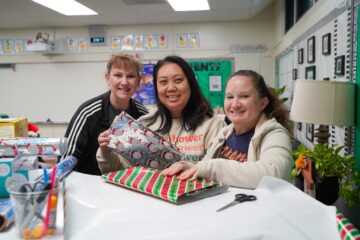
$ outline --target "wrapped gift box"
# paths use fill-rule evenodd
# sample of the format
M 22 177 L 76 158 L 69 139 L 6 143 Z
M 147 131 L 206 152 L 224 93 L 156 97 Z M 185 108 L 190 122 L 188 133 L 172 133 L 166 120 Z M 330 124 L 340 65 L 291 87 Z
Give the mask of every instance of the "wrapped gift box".
M 228 186 L 216 183 L 212 181 L 204 179 L 198 179 L 194 181 L 188 180 L 180 180 L 175 177 L 177 176 L 163 176 L 159 170 L 142 167 L 132 167 L 127 169 L 108 173 L 102 175 L 102 178 L 109 182 L 137 191 L 174 203 L 180 204 L 197 200 L 224 192 L 228 189 Z

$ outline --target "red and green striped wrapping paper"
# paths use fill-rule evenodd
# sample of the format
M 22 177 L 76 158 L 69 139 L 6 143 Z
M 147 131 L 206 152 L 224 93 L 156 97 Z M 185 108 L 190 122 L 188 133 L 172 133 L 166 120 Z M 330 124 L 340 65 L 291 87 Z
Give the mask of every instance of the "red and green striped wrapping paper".
M 339 233 L 340 233 L 340 238 L 343 240 L 360 240 L 360 231 L 345 217 L 344 216 L 341 212 L 337 210 L 336 220 Z
M 109 182 L 147 194 L 163 199 L 167 201 L 179 204 L 192 200 L 196 200 L 213 195 L 226 191 L 229 187 L 209 180 L 199 179 L 194 181 L 186 180 L 178 180 L 175 176 L 162 176 L 159 170 L 143 167 L 131 167 L 123 170 L 107 173 L 102 175 L 102 178 Z M 196 199 L 192 199 L 192 195 L 196 195 Z

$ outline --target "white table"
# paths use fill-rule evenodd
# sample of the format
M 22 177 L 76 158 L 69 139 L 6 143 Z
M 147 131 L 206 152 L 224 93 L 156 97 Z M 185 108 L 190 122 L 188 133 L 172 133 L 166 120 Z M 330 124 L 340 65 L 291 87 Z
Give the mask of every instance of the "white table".
M 190 239 L 277 239 L 340 239 L 335 220 L 335 208 L 326 206 L 308 196 L 290 184 L 279 179 L 264 177 L 256 190 L 251 190 L 235 188 L 231 188 L 226 193 L 182 205 L 177 205 L 103 181 L 99 176 L 94 176 L 73 172 L 66 180 L 66 198 L 65 239 L 102 239 Z M 256 195 L 258 200 L 254 202 L 248 202 L 242 203 L 221 212 L 216 212 L 217 209 L 233 200 L 235 194 L 239 192 Z

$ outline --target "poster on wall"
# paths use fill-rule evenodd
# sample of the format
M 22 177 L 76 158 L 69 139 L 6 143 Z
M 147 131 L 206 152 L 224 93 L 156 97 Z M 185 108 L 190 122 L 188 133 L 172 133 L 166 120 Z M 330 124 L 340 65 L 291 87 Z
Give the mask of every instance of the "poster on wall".
M 67 51 L 73 51 L 77 50 L 77 38 L 75 37 L 67 37 L 66 40 L 66 47 Z
M 79 51 L 84 51 L 88 49 L 88 38 L 86 37 L 81 37 L 78 39 L 79 43 Z
M 13 52 L 13 40 L 11 39 L 4 39 L 3 42 L 3 52 L 6 54 L 12 54 Z
M 133 34 L 129 34 L 122 36 L 121 47 L 122 50 L 133 50 Z
M 15 39 L 14 42 L 15 47 L 14 50 L 15 53 L 20 53 L 24 52 L 24 40 L 22 39 Z
M 156 48 L 157 44 L 156 38 L 156 34 L 146 34 L 145 37 L 145 42 L 144 44 L 146 49 L 152 49 Z
M 121 37 L 119 36 L 112 36 L 111 39 L 111 49 L 115 50 L 120 49 L 121 45 Z
M 134 37 L 134 46 L 135 50 L 143 50 L 144 46 L 144 39 L 142 34 L 135 34 Z
M 177 48 L 187 48 L 187 34 L 183 33 L 179 34 L 177 34 Z
M 158 34 L 158 47 L 161 48 L 168 48 L 168 38 L 167 34 L 161 33 L 162 34 Z
M 200 40 L 199 33 L 190 33 L 189 36 L 189 47 L 192 48 L 199 48 L 200 44 Z
M 133 98 L 145 105 L 149 106 L 150 105 L 154 105 L 156 104 L 155 91 L 153 83 L 153 76 L 152 78 L 153 70 L 155 64 L 143 64 L 143 76 L 139 87 L 135 94 L 134 93 Z

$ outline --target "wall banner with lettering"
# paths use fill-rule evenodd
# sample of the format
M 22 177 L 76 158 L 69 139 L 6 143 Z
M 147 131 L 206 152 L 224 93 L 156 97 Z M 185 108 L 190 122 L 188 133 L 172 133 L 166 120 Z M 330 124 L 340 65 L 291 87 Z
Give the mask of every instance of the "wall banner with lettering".
M 219 107 L 223 108 L 224 99 L 225 95 L 225 86 L 227 78 L 233 73 L 234 69 L 234 58 L 216 58 L 212 59 L 186 59 L 194 71 L 198 81 L 201 90 L 206 98 L 208 99 L 211 104 L 212 109 Z

